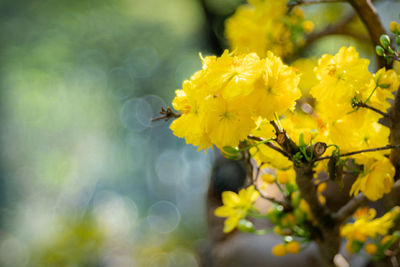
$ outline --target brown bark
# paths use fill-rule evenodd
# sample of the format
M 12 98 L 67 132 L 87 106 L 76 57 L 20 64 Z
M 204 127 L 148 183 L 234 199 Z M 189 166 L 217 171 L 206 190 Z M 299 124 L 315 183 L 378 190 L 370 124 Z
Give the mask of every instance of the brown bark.
M 378 14 L 375 8 L 370 0 L 348 0 L 358 14 L 360 18 L 365 26 L 370 36 L 372 43 L 374 51 L 376 45 L 381 45 L 379 40 L 381 35 L 386 33 L 386 32 L 381 22 Z M 385 66 L 389 69 L 391 67 L 386 64 L 386 60 L 382 57 L 377 57 L 379 67 Z

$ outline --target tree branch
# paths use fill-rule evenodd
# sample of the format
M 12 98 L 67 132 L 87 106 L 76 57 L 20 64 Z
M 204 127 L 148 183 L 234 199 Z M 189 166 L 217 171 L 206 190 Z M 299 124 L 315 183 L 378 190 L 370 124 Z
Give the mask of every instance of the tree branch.
M 335 156 L 337 157 L 345 157 L 349 156 L 366 152 L 373 152 L 382 150 L 395 149 L 400 148 L 400 145 L 398 144 L 396 145 L 389 145 L 382 147 L 367 149 L 356 151 L 351 152 L 338 155 Z M 328 159 L 332 158 L 332 156 L 327 156 L 323 157 L 320 157 L 313 160 L 314 162 L 317 161 Z
M 340 224 L 341 224 L 347 220 L 359 207 L 367 203 L 368 199 L 361 193 L 359 194 L 353 198 L 338 210 L 333 216 L 334 219 Z
M 380 110 L 369 105 L 362 102 L 359 102 L 353 105 L 356 107 L 361 107 L 369 109 L 383 116 L 384 117 L 389 118 L 390 116 L 389 114 Z
M 370 0 L 348 0 L 358 14 L 360 18 L 365 26 L 371 38 L 374 51 L 376 46 L 381 44 L 379 40 L 381 35 L 386 33 L 386 32 L 381 22 L 378 14 L 375 8 Z M 386 66 L 387 69 L 392 67 L 387 64 L 385 59 L 382 57 L 377 57 L 377 61 L 380 67 Z
M 265 145 L 276 151 L 280 153 L 286 157 L 290 159 L 290 157 L 287 153 L 277 146 L 271 142 L 266 142 Z M 252 136 L 254 135 L 250 135 L 246 138 L 257 141 L 261 141 L 262 142 L 266 140 L 266 139 L 260 137 Z
M 400 88 L 399 88 L 396 93 L 395 99 L 391 110 L 390 117 L 390 142 L 393 144 L 399 144 L 400 142 Z M 395 180 L 398 180 L 400 177 L 400 151 L 391 150 L 390 159 L 396 171 L 395 174 Z
M 151 119 L 151 122 L 162 120 L 164 119 L 167 120 L 171 118 L 178 118 L 183 114 L 177 113 L 176 113 L 169 107 L 166 108 L 162 107 L 161 108 L 160 114 L 164 115 L 156 118 Z

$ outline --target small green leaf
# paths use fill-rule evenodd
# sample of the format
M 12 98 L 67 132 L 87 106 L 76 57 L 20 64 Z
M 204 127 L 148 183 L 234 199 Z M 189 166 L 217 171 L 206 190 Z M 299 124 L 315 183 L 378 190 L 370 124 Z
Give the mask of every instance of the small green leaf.
M 234 148 L 235 147 L 226 146 L 224 148 L 223 146 L 223 151 L 229 154 L 237 154 L 239 152 L 238 149 Z
M 390 84 L 379 84 L 379 88 L 380 87 L 385 89 L 390 87 Z

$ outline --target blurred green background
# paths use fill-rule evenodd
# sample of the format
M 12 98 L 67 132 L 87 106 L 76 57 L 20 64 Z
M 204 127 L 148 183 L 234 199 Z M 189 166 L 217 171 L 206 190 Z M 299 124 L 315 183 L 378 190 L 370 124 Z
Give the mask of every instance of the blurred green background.
M 196 248 L 206 241 L 205 210 L 205 194 L 214 156 L 212 152 L 205 154 L 172 135 L 165 121 L 150 123 L 151 118 L 157 117 L 161 106 L 170 105 L 176 88 L 180 88 L 182 82 L 202 66 L 197 53 L 209 54 L 220 52 L 219 40 L 223 47 L 223 18 L 232 13 L 241 0 L 205 1 L 216 20 L 208 24 L 199 0 L 140 0 L 22 1 L 2 0 L 0 4 L 1 55 L 0 72 L 0 266 L 199 266 Z M 356 42 L 348 38 L 336 43 L 330 38 L 315 45 L 308 55 L 319 55 Z M 319 23 L 326 25 L 331 18 L 317 8 L 309 7 L 309 14 Z M 332 18 L 341 14 L 347 8 L 339 4 Z M 373 49 L 364 47 L 360 54 L 371 55 Z M 383 20 L 386 26 L 390 20 L 389 16 Z

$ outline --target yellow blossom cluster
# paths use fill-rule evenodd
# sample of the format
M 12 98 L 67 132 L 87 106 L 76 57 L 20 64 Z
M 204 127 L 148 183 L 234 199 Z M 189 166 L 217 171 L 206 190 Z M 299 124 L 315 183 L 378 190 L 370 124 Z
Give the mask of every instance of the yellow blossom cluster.
M 261 57 L 267 56 L 267 51 L 271 51 L 279 56 L 284 57 L 293 53 L 296 45 L 301 45 L 304 41 L 304 33 L 310 33 L 313 29 L 313 22 L 304 20 L 304 15 L 301 9 L 296 8 L 289 14 L 287 13 L 286 0 L 248 0 L 248 4 L 243 5 L 238 8 L 233 16 L 226 20 L 226 36 L 232 49 L 242 53 L 255 52 Z
M 215 215 L 219 217 L 226 217 L 224 225 L 224 232 L 229 233 L 238 226 L 240 220 L 246 217 L 249 210 L 253 208 L 253 205 L 259 196 L 259 193 L 255 189 L 253 185 L 244 189 L 241 189 L 238 194 L 230 191 L 226 191 L 222 193 L 222 199 L 223 205 L 215 210 Z
M 272 120 L 275 114 L 282 114 L 295 106 L 295 100 L 299 98 L 301 94 L 297 86 L 300 78 L 292 68 L 282 63 L 282 60 L 271 52 L 267 52 L 267 57 L 262 59 L 255 53 L 245 54 L 236 54 L 230 53 L 226 50 L 220 57 L 210 56 L 202 59 L 203 63 L 203 69 L 197 72 L 188 80 L 184 81 L 182 89 L 176 91 L 176 96 L 173 102 L 173 107 L 183 114 L 172 123 L 170 127 L 176 136 L 185 138 L 186 142 L 194 145 L 201 149 L 206 149 L 214 144 L 220 148 L 228 146 L 235 147 L 255 129 L 260 118 Z
M 342 47 L 336 55 L 323 55 L 319 60 L 315 72 L 318 83 L 309 91 L 316 100 L 316 107 L 313 114 L 320 119 L 320 124 L 324 131 L 319 133 L 327 138 L 328 143 L 337 145 L 342 153 L 388 145 L 390 129 L 377 122 L 382 116 L 372 110 L 358 107 L 358 103 L 364 103 L 384 111 L 390 106 L 388 99 L 393 99 L 393 91 L 397 89 L 400 83 L 400 77 L 392 70 L 381 69 L 374 75 L 368 71 L 369 60 L 361 59 L 354 47 Z M 365 154 L 354 157 L 356 163 L 364 166 L 363 171 L 352 187 L 351 194 L 357 194 L 361 191 L 371 200 L 377 200 L 390 191 L 393 184 L 394 169 L 389 160 L 384 156 L 387 151 Z
M 382 217 L 376 218 L 376 209 L 361 208 L 356 212 L 354 216 L 355 220 L 353 223 L 349 223 L 343 226 L 342 227 L 340 232 L 342 237 L 344 237 L 348 240 L 348 244 L 347 249 L 351 252 L 357 252 L 352 249 L 357 247 L 361 248 L 368 238 L 372 240 L 377 240 L 379 237 L 387 235 L 389 231 L 394 225 L 395 220 L 399 218 L 400 212 L 400 207 L 397 206 L 390 211 L 384 214 Z M 370 247 L 371 248 L 366 248 L 371 254 L 374 250 Z

